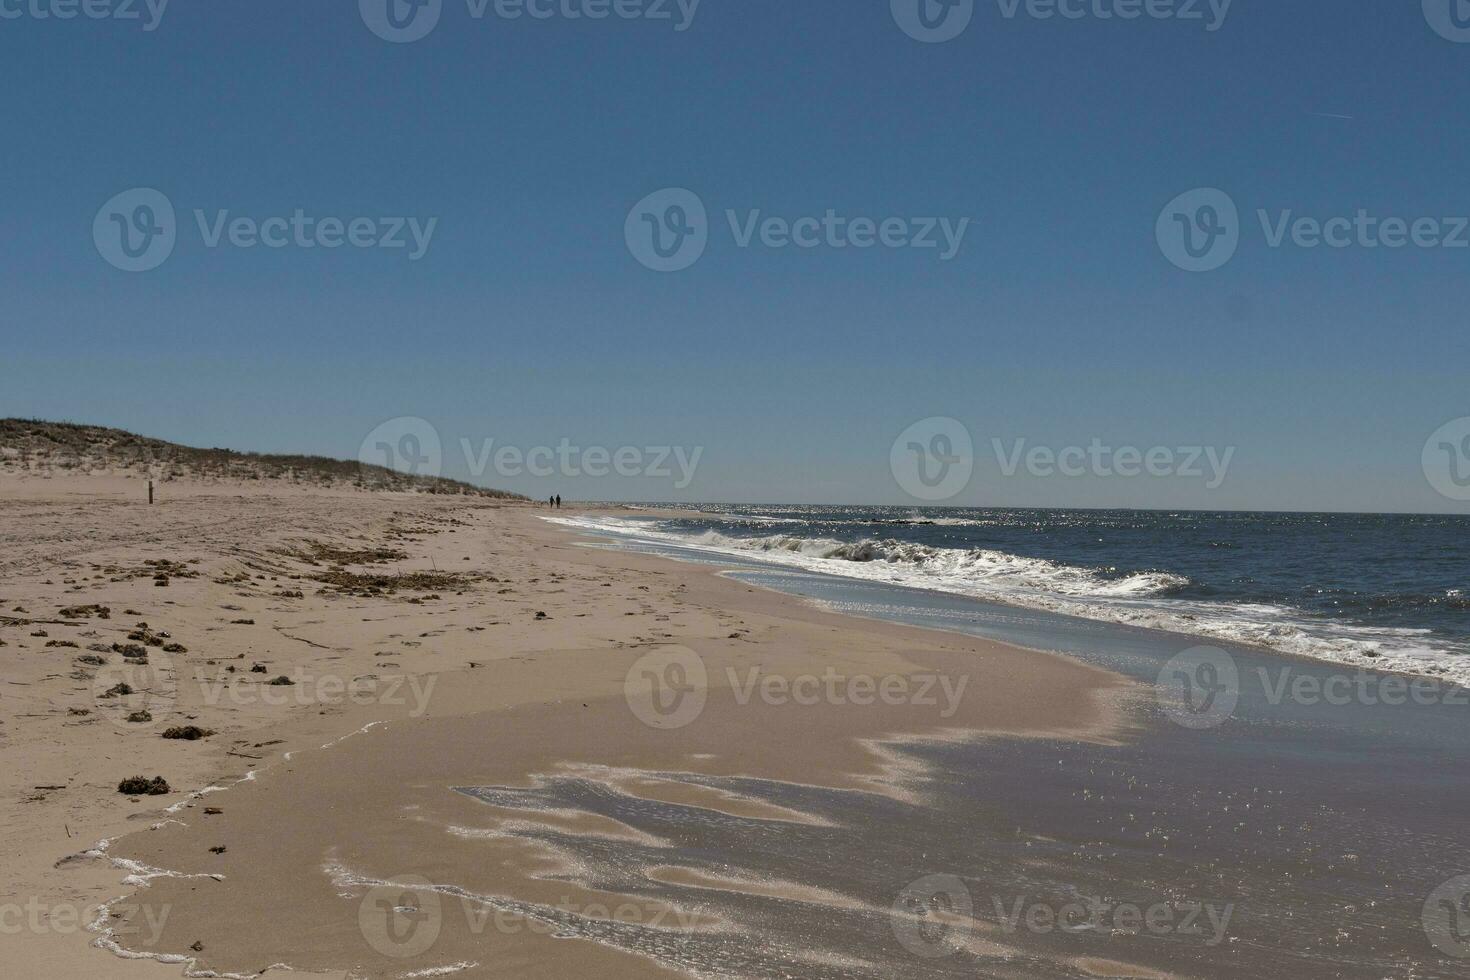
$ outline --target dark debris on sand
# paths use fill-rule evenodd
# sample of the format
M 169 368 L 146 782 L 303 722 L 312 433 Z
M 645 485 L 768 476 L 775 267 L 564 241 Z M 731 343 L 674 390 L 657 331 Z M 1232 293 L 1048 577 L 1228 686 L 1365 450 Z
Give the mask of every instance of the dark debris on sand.
M 118 792 L 128 795 L 164 795 L 172 792 L 166 780 L 161 777 L 148 778 L 143 776 L 134 776 L 122 780 L 118 786 Z
M 321 583 L 328 589 L 360 597 L 392 595 L 401 590 L 431 593 L 464 589 L 479 579 L 478 575 L 450 572 L 411 572 L 400 574 L 366 574 L 350 572 L 343 569 L 335 569 L 312 577 L 314 581 Z
M 190 740 L 191 741 L 211 736 L 216 733 L 212 730 L 192 725 L 171 727 L 164 731 L 161 737 L 168 739 Z

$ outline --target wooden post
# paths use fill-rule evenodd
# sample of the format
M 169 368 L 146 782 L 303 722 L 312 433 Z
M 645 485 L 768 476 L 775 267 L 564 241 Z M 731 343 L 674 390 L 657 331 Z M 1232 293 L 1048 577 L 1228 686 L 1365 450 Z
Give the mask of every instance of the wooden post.
M 154 505 L 154 488 L 153 481 L 150 479 L 148 483 L 148 501 L 150 505 Z

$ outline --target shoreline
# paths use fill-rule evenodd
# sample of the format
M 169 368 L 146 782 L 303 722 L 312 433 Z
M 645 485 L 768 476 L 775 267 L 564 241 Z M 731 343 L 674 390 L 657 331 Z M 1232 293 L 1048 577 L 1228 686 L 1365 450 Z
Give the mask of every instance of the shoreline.
M 1201 628 L 1191 629 L 1182 624 L 1195 618 L 1184 611 L 1156 610 L 1168 621 L 1159 625 L 1137 622 L 1115 615 L 1084 615 L 1068 603 L 1071 599 L 1029 603 L 1016 601 L 1003 595 L 981 595 L 924 584 L 853 574 L 815 564 L 758 557 L 769 552 L 752 552 L 732 547 L 703 545 L 695 541 L 647 540 L 648 553 L 670 556 L 670 552 L 687 551 L 691 557 L 672 556 L 675 560 L 701 562 L 728 561 L 742 571 L 793 572 L 855 583 L 875 583 L 894 589 L 921 592 L 995 607 L 1046 614 L 1106 629 L 1134 630 L 1177 637 L 1194 645 L 1242 648 L 1315 667 L 1331 666 L 1355 673 L 1409 678 L 1470 691 L 1470 673 L 1458 677 L 1451 673 L 1454 657 L 1445 651 L 1434 651 L 1444 662 L 1429 661 L 1416 667 L 1415 657 L 1350 652 L 1335 657 L 1326 653 L 1310 653 Z M 622 533 L 604 529 L 574 527 L 579 533 L 609 542 L 613 546 L 625 551 L 637 532 Z M 639 516 L 682 519 L 703 513 L 692 508 L 678 513 L 657 508 L 634 509 Z M 826 558 L 840 568 L 843 563 Z M 860 567 L 870 563 L 849 562 Z
M 447 694 L 445 687 L 440 687 L 433 707 L 420 719 L 406 718 L 402 706 L 390 711 L 383 705 L 331 705 L 332 713 L 328 720 L 305 711 L 252 704 L 232 713 L 243 715 L 233 725 L 213 717 L 211 712 L 219 706 L 184 704 L 183 713 L 193 720 L 207 723 L 208 728 L 219 724 L 221 734 L 203 742 L 193 743 L 188 762 L 176 745 L 154 738 L 140 743 L 134 736 L 140 733 L 123 730 L 108 734 L 131 744 L 129 774 L 134 767 L 153 775 L 153 769 L 164 770 L 175 792 L 159 799 L 162 804 L 176 808 L 171 813 L 152 808 L 148 799 L 133 805 L 126 804 L 125 797 L 117 796 L 96 801 L 88 820 L 75 819 L 77 845 L 70 852 L 52 843 L 42 845 L 40 839 L 50 835 L 33 831 L 31 841 L 41 849 L 28 849 L 31 860 L 25 863 L 27 871 L 19 886 L 35 895 L 76 894 L 78 872 L 84 870 L 90 884 L 82 890 L 90 894 L 92 903 L 100 900 L 109 889 L 105 883 L 110 876 L 116 881 L 118 869 L 111 863 L 116 860 L 132 860 L 148 867 L 182 868 L 179 873 L 220 873 L 216 866 L 230 868 L 236 861 L 230 856 L 250 844 L 238 842 L 269 836 L 263 830 L 257 833 L 245 822 L 238 831 L 231 828 L 228 851 L 210 864 L 200 864 L 198 859 L 186 859 L 181 855 L 192 851 L 171 845 L 165 847 L 156 855 L 151 854 L 154 844 L 177 835 L 213 833 L 234 823 L 233 811 L 241 809 L 245 794 L 258 794 L 266 783 L 285 776 L 291 768 L 305 765 L 310 758 L 329 754 L 315 746 L 333 745 L 334 767 L 344 764 L 341 757 L 346 753 L 353 753 L 359 745 L 366 745 L 388 728 L 429 723 L 446 714 L 452 718 L 458 713 L 471 717 L 514 711 L 515 698 L 506 700 L 503 680 L 493 685 L 500 696 L 494 705 L 464 704 L 464 692 L 491 675 L 491 668 L 503 666 L 520 674 L 514 681 L 522 711 L 532 710 L 525 706 L 543 702 L 551 692 L 561 693 L 560 702 L 567 702 L 568 697 L 585 697 L 588 707 L 575 709 L 578 713 L 601 712 L 600 720 L 593 730 L 602 731 L 629 727 L 628 707 L 620 689 L 629 656 L 624 652 L 620 668 L 592 683 L 578 678 L 579 669 L 574 665 L 592 653 L 634 650 L 665 645 L 669 642 L 701 636 L 696 642 L 714 644 L 714 648 L 707 652 L 716 668 L 728 661 L 748 666 L 750 648 L 758 645 L 747 639 L 731 639 L 739 629 L 758 629 L 769 635 L 780 636 L 785 643 L 794 633 L 802 636 L 806 648 L 793 654 L 806 658 L 802 661 L 812 673 L 831 662 L 832 649 L 827 646 L 834 642 L 821 634 L 837 632 L 839 638 L 838 653 L 849 650 L 848 668 L 861 668 L 876 676 L 897 676 L 924 668 L 926 664 L 885 651 L 882 644 L 875 639 L 875 630 L 865 621 L 855 627 L 856 621 L 844 616 L 810 608 L 803 600 L 755 590 L 723 577 L 713 570 L 701 574 L 685 566 L 662 559 L 643 558 L 636 556 L 602 554 L 594 557 L 596 549 L 580 548 L 571 543 L 572 533 L 563 529 L 552 530 L 548 524 L 546 533 L 537 535 L 534 528 L 545 523 L 536 519 L 536 507 L 521 505 L 483 505 L 466 507 L 464 502 L 427 501 L 412 497 L 372 497 L 368 495 L 346 495 L 348 499 L 382 515 L 379 519 L 402 519 L 405 511 L 414 516 L 408 519 L 417 520 L 424 516 L 462 520 L 455 512 L 466 512 L 486 519 L 483 527 L 462 526 L 445 528 L 451 533 L 482 534 L 487 552 L 498 557 L 498 563 L 469 562 L 466 566 L 479 574 L 494 574 L 501 579 L 509 578 L 508 569 L 515 576 L 516 586 L 528 590 L 530 596 L 500 599 L 490 589 L 488 595 L 466 591 L 464 600 L 449 614 L 439 617 L 423 608 L 445 600 L 424 600 L 424 607 L 416 604 L 403 606 L 402 600 L 394 600 L 387 610 L 369 600 L 329 597 L 326 606 L 340 606 L 344 601 L 355 608 L 354 613 L 370 612 L 374 614 L 344 616 L 337 625 L 347 633 L 362 632 L 366 627 L 351 625 L 350 618 L 375 623 L 366 631 L 393 629 L 392 633 L 379 637 L 380 647 L 387 638 L 397 637 L 399 644 L 419 643 L 424 641 L 407 639 L 408 631 L 393 628 L 412 625 L 422 620 L 422 625 L 436 627 L 439 633 L 433 640 L 446 648 L 428 655 L 430 662 L 416 664 L 414 670 L 405 672 L 422 677 L 435 676 L 454 677 L 456 683 L 450 686 L 464 688 Z M 1023 694 L 1028 685 L 1037 692 L 1049 685 L 1072 693 L 1065 695 L 1049 691 L 1051 705 L 1044 709 L 1033 711 L 1020 710 L 1015 706 L 1026 698 L 985 696 L 986 709 L 982 711 L 975 705 L 975 713 L 968 724 L 994 732 L 1007 731 L 1012 734 L 1075 737 L 1096 737 L 1117 729 L 1121 716 L 1117 705 L 1094 702 L 1097 696 L 1111 701 L 1111 696 L 1101 692 L 1115 692 L 1121 688 L 1120 682 L 1103 672 L 1054 655 L 1033 653 L 946 633 L 937 633 L 896 626 L 890 626 L 876 631 L 891 646 L 918 647 L 930 658 L 949 658 L 950 669 L 954 666 L 953 657 L 955 650 L 966 649 L 968 656 L 979 656 L 992 666 L 1002 665 L 1004 679 L 987 677 L 987 682 L 995 685 L 1008 684 L 1013 694 Z M 242 601 L 230 590 L 241 588 L 239 581 L 227 586 L 217 584 L 226 578 L 221 575 L 203 588 L 202 602 L 180 595 L 185 590 L 169 591 L 168 617 L 177 621 L 164 621 L 180 638 L 197 633 L 210 634 L 209 645 L 225 642 L 225 637 L 233 632 L 222 623 L 212 621 L 226 619 L 215 606 L 240 606 L 229 612 L 253 614 L 233 617 L 237 619 L 256 619 L 257 639 L 246 647 L 251 652 L 236 655 L 247 662 L 268 652 L 281 665 L 290 656 L 307 658 L 294 664 L 298 676 L 304 677 L 307 670 L 331 665 L 335 669 L 348 664 L 333 665 L 333 661 L 352 661 L 349 669 L 339 671 L 345 675 L 374 665 L 374 658 L 365 650 L 352 648 L 356 645 L 340 646 L 342 639 L 330 634 L 329 609 L 319 607 L 314 600 L 264 594 L 252 583 L 244 589 L 253 593 L 251 601 Z M 919 711 L 873 712 L 885 717 L 842 717 L 843 712 L 830 710 L 824 705 L 819 708 L 801 707 L 795 730 L 791 728 L 793 721 L 780 721 L 780 712 L 769 712 L 775 715 L 774 723 L 785 726 L 788 731 L 805 731 L 815 725 L 816 729 L 827 731 L 833 740 L 847 747 L 841 750 L 814 751 L 803 767 L 793 768 L 790 762 L 779 758 L 789 753 L 768 744 L 742 750 L 743 757 L 727 761 L 713 768 L 725 776 L 760 772 L 769 778 L 816 772 L 822 775 L 815 784 L 828 784 L 837 789 L 865 791 L 884 782 L 883 768 L 889 761 L 880 759 L 875 763 L 871 754 L 860 746 L 863 732 L 890 735 L 892 729 L 913 728 L 922 732 L 926 728 L 951 728 L 950 719 L 941 719 L 945 724 L 937 726 Z M 34 948 L 19 950 L 21 957 L 30 956 L 38 971 L 45 975 L 65 976 L 72 956 L 58 951 L 70 944 L 77 968 L 90 961 L 94 972 L 100 967 L 88 957 L 107 954 L 95 949 L 86 949 L 83 944 L 60 936 L 30 936 L 25 946 Z M 565 584 L 575 575 L 586 576 L 600 574 L 604 580 L 586 585 L 588 590 L 604 585 L 616 590 L 618 610 L 605 610 L 600 615 L 580 609 L 575 599 L 568 596 Z M 174 925 L 163 924 L 160 938 L 161 952 L 179 954 L 199 938 L 179 942 L 171 948 L 175 929 L 193 928 L 197 931 L 206 931 L 207 919 L 198 919 L 185 910 L 204 908 L 177 895 L 179 901 L 163 903 L 172 908 Z M 252 503 L 264 510 L 274 510 L 273 519 L 278 518 L 282 505 L 281 495 L 239 496 L 217 486 L 202 489 L 195 499 L 205 511 L 224 500 L 232 501 L 235 507 L 250 511 Z M 21 604 L 39 616 L 43 600 L 71 600 L 71 594 L 89 597 L 76 602 L 91 601 L 92 586 L 85 585 L 46 596 L 47 588 L 17 589 L 26 576 L 20 575 L 6 579 L 3 589 L 8 602 L 12 595 L 30 593 Z M 464 547 L 465 538 L 453 542 L 454 548 L 445 550 L 447 535 L 421 537 L 416 543 L 427 546 L 419 558 L 428 557 L 434 567 L 451 568 L 450 558 L 471 558 L 474 549 Z M 199 787 L 216 785 L 231 778 L 251 780 L 249 787 L 233 786 L 237 792 L 210 794 L 208 804 L 226 812 L 221 816 L 199 817 L 205 803 L 187 794 Z M 311 501 L 312 513 L 304 516 L 300 526 L 289 529 L 299 534 L 309 534 L 314 521 L 321 521 L 326 512 L 336 510 L 331 500 L 341 500 L 343 496 L 302 494 L 300 499 Z M 97 593 L 113 591 L 114 595 L 102 596 L 119 605 L 129 601 L 137 601 L 136 610 L 147 613 L 150 622 L 162 618 L 163 610 L 146 610 L 142 598 L 153 599 L 163 593 L 146 593 L 130 580 L 128 592 L 134 599 L 115 599 L 115 582 L 96 589 Z M 138 975 L 178 975 L 178 965 L 132 960 L 121 960 L 111 956 L 120 971 L 140 971 Z M 515 627 L 501 632 L 510 634 L 496 644 L 497 649 L 487 656 L 479 636 L 469 630 L 483 621 Z M 656 742 L 639 750 L 653 755 L 640 758 L 630 748 L 621 754 L 630 755 L 634 770 L 647 770 L 656 759 L 668 759 L 667 743 L 661 749 Z M 66 854 L 82 852 L 100 838 L 123 837 L 113 843 L 105 858 L 65 861 Z M 204 967 L 211 968 L 215 957 L 229 957 L 230 940 L 211 940 L 203 944 L 201 962 Z M 749 706 L 735 705 L 735 713 L 723 721 L 727 733 L 738 731 L 745 735 L 750 729 Z M 191 879 L 162 878 L 153 880 L 143 893 L 149 901 L 158 902 L 164 893 Z M 330 527 L 321 537 L 328 538 L 345 530 L 349 537 L 370 538 L 365 524 L 371 524 L 354 510 L 350 528 Z M 547 612 L 549 620 L 538 620 L 528 615 L 524 621 L 511 622 L 507 613 L 494 611 L 498 604 L 516 607 L 519 612 L 530 613 L 528 601 L 542 612 Z M 312 798 L 315 804 L 332 799 L 334 792 L 330 778 L 323 774 L 322 781 L 312 784 Z M 535 723 L 553 729 L 566 722 L 553 716 L 573 709 L 565 706 L 549 707 L 542 705 L 549 715 Z M 281 619 L 263 643 L 259 640 L 258 633 L 266 617 L 273 612 Z M 540 670 L 510 667 L 528 658 L 557 661 Z M 679 624 L 687 628 L 695 626 L 694 620 L 701 620 L 693 633 L 672 633 L 662 625 L 676 619 L 684 620 Z M 110 789 L 99 772 L 90 782 L 93 794 L 108 794 Z M 599 958 L 610 955 L 597 942 L 574 944 L 589 947 L 588 957 Z M 468 642 L 455 643 L 460 637 L 450 632 L 442 622 L 446 619 L 455 619 Z M 655 731 L 640 724 L 638 730 L 627 733 L 634 743 L 646 739 Z M 127 824 L 135 822 L 157 827 L 139 834 L 128 834 Z M 29 814 L 31 825 L 45 821 L 45 808 L 39 807 Z M 209 567 L 221 557 L 200 559 L 208 575 L 218 575 L 219 569 Z M 242 750 L 226 749 L 221 736 L 235 736 Z M 246 522 L 239 527 L 245 538 L 260 531 L 254 523 Z M 247 547 L 248 561 L 261 562 L 261 548 Z M 238 939 L 237 956 L 252 948 L 252 939 Z M 340 743 L 319 736 L 331 734 L 333 740 L 352 731 L 359 736 Z M 140 509 L 129 505 L 119 505 L 127 518 L 135 517 Z M 400 663 L 410 655 L 400 646 L 393 654 L 396 663 Z M 598 744 L 578 746 L 577 751 L 586 754 L 601 749 Z M 63 868 L 43 868 L 47 857 L 52 861 L 63 859 Z M 116 614 L 113 625 L 131 625 L 131 618 Z M 187 581 L 175 578 L 173 588 L 196 585 L 199 580 Z M 700 595 L 701 602 L 698 608 L 682 608 L 691 605 L 689 593 Z M 80 747 L 63 744 L 57 746 L 63 756 Z M 640 607 L 628 617 L 621 614 L 631 611 L 620 607 L 630 602 Z M 663 593 L 652 598 L 638 595 L 640 591 L 651 592 L 661 588 Z M 228 515 L 223 524 L 239 523 L 242 515 Z M 215 910 L 220 921 L 229 917 L 227 907 Z M 671 581 L 688 576 L 689 581 L 671 589 Z M 48 799 L 55 802 L 56 796 L 68 795 L 73 791 L 71 786 Z M 260 965 L 256 956 L 241 956 L 242 960 Z M 545 769 L 554 770 L 557 759 L 548 759 Z M 261 948 L 268 946 L 260 935 L 253 938 Z M 735 625 L 747 621 L 760 623 L 760 627 Z M 278 819 L 262 820 L 262 827 L 278 823 Z M 503 773 L 505 785 L 512 784 L 511 773 Z M 688 741 L 689 731 L 676 739 L 682 744 Z M 815 785 L 796 778 L 792 785 Z M 189 926 L 181 925 L 179 916 L 190 918 Z M 523 551 L 514 550 L 513 542 L 527 546 Z M 807 716 L 823 715 L 821 720 L 811 722 Z M 446 709 L 444 701 L 455 702 L 458 706 Z M 301 589 L 276 589 L 281 593 L 290 593 Z M 346 937 L 348 946 L 353 945 L 353 938 L 350 932 Z M 196 622 L 200 615 L 207 617 L 211 622 Z M 388 722 L 386 726 L 373 727 L 372 722 Z M 130 543 L 120 546 L 125 551 L 135 547 Z M 388 662 L 378 660 L 375 666 L 386 667 Z M 94 620 L 86 624 L 92 627 L 103 625 Z M 980 716 L 988 713 L 992 716 L 979 723 Z M 710 715 L 720 714 L 722 709 L 717 706 Z M 574 623 L 579 619 L 589 619 L 592 623 Z M 531 583 L 541 585 L 539 589 L 528 589 Z M 344 830 L 336 839 L 350 837 Z M 216 666 L 223 665 L 223 660 L 213 659 Z M 639 963 L 647 963 L 644 957 L 635 957 Z M 551 944 L 550 948 L 559 949 L 563 944 Z M 277 574 L 278 581 L 291 581 Z M 480 632 L 496 628 L 482 626 Z M 96 628 L 77 632 L 99 632 Z M 182 827 L 183 823 L 193 823 L 194 827 Z M 75 502 L 76 497 L 68 495 L 66 499 Z M 719 647 L 733 648 L 733 654 Z M 109 768 L 116 764 L 116 760 L 109 760 Z M 175 500 L 172 506 L 179 507 L 181 501 Z M 360 934 L 354 945 L 361 946 Z M 13 636 L 15 631 L 7 631 L 6 636 Z M 612 956 L 614 960 L 622 961 L 621 956 Z M 85 494 L 85 482 L 79 490 Z M 266 745 L 279 739 L 278 745 Z M 523 776 L 535 776 L 529 770 Z M 283 495 L 295 501 L 294 495 Z M 238 561 L 242 552 L 235 552 Z M 40 652 L 28 649 L 27 654 Z M 757 713 L 767 714 L 758 707 Z M 76 653 L 74 649 L 61 653 Z M 13 734 L 16 728 L 7 726 Z M 1032 701 L 1044 700 L 1033 696 Z M 593 707 L 595 699 L 602 699 Z M 711 729 L 718 727 L 711 721 Z M 96 937 L 87 935 L 88 941 Z M 431 629 L 418 632 L 435 632 Z M 862 651 L 855 655 L 851 650 Z M 243 547 L 237 542 L 235 548 Z M 246 775 L 253 772 L 259 776 Z
M 1053 613 L 1086 625 L 1112 628 L 1177 639 L 1181 645 L 1200 645 L 1197 641 L 1212 640 L 1305 667 L 1336 667 L 1353 676 L 1364 675 L 1431 682 L 1437 689 L 1449 688 L 1470 693 L 1470 681 L 1463 683 L 1450 678 L 1371 664 L 1359 665 L 1313 657 L 1309 655 L 1240 640 L 1224 641 L 1206 634 L 1192 634 L 1163 628 L 1081 617 L 1068 613 Z M 887 583 L 893 589 L 923 593 L 943 599 L 957 599 L 1014 610 L 1033 611 L 1031 607 L 1009 604 L 1000 599 L 979 598 L 916 585 Z M 890 624 L 911 625 L 904 620 L 849 610 L 829 611 L 850 618 Z M 1032 652 L 1078 659 L 1075 655 L 1042 646 L 1031 646 L 996 638 L 995 642 L 1007 643 Z M 758 573 L 763 570 L 725 569 L 718 574 L 729 576 Z M 784 595 L 797 594 L 755 581 L 753 586 Z M 961 635 L 980 635 L 953 628 L 927 627 Z M 816 604 L 825 608 L 823 600 L 810 600 Z M 822 572 L 809 572 L 814 576 Z

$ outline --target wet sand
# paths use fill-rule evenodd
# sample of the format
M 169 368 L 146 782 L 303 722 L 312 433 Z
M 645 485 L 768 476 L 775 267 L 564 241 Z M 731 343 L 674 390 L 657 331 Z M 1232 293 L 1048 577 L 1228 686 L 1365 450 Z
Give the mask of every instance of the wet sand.
M 698 564 L 596 547 L 543 520 L 546 510 L 416 497 L 177 486 L 156 509 L 99 493 L 96 482 L 0 493 L 5 538 L 6 745 L 8 906 L 39 917 L 0 936 L 11 962 L 36 976 L 286 975 L 389 977 L 1261 977 L 1470 977 L 1468 843 L 1459 826 L 1470 799 L 1463 700 L 1398 706 L 1273 700 L 1272 677 L 1330 683 L 1335 668 L 1232 647 L 1241 680 L 1237 705 L 1199 730 L 1180 724 L 1151 681 L 1189 637 L 1077 621 L 908 590 Z M 164 775 L 171 792 L 135 798 L 115 792 L 119 777 Z M 142 631 L 151 661 L 141 674 L 110 649 Z M 161 739 L 166 724 L 215 729 L 198 742 Z M 1071 654 L 1047 654 L 953 631 L 979 630 Z M 116 671 L 132 671 L 136 693 L 102 698 Z M 825 612 L 799 595 L 909 624 Z M 77 662 L 94 645 L 103 664 Z
M 907 812 L 924 805 L 933 774 L 904 746 L 996 736 L 1113 745 L 1133 731 L 1124 708 L 1137 687 L 1100 668 L 968 637 L 851 619 L 684 564 L 584 548 L 535 509 L 393 495 L 261 493 L 257 488 L 172 486 L 155 509 L 136 503 L 135 486 L 51 485 L 2 488 L 9 550 L 0 596 L 25 624 L 0 629 L 12 669 L 4 725 L 8 757 L 10 902 L 83 913 L 126 892 L 98 921 L 116 950 L 176 961 L 124 959 L 91 946 L 95 933 L 30 927 L 3 939 L 14 960 L 45 976 L 178 975 L 182 968 L 252 976 L 277 964 L 330 975 L 425 976 L 708 975 L 850 976 L 925 964 L 895 944 L 889 924 L 896 893 L 855 895 L 796 874 L 686 853 L 705 832 L 775 852 L 795 840 L 839 855 L 847 815 L 873 805 Z M 148 673 L 122 706 L 97 697 L 122 659 L 109 651 L 100 666 L 74 663 L 90 644 L 126 644 L 141 622 L 187 649 L 167 656 L 151 644 Z M 365 558 L 385 547 L 402 556 L 340 566 L 355 575 L 462 574 L 389 590 L 333 573 L 343 548 Z M 163 775 L 172 792 L 133 798 L 115 792 L 119 778 Z M 781 936 L 769 923 L 804 921 L 839 916 L 831 936 Z M 163 724 L 194 724 L 217 733 L 193 743 L 159 738 Z M 110 619 L 64 620 L 60 607 L 107 604 Z M 176 562 L 165 588 L 146 561 Z M 152 720 L 127 722 L 139 698 Z

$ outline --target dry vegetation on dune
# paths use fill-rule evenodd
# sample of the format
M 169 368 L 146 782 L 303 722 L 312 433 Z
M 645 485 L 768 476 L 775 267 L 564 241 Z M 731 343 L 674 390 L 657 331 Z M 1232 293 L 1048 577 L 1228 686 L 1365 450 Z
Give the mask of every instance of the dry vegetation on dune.
M 221 480 L 278 480 L 317 486 L 399 491 L 523 500 L 519 495 L 475 486 L 448 478 L 408 475 L 383 467 L 316 456 L 257 454 L 219 448 L 203 449 L 176 444 L 106 427 L 23 419 L 0 419 L 0 471 L 38 475 L 59 474 L 108 474 L 135 473 L 164 481 L 176 479 Z

